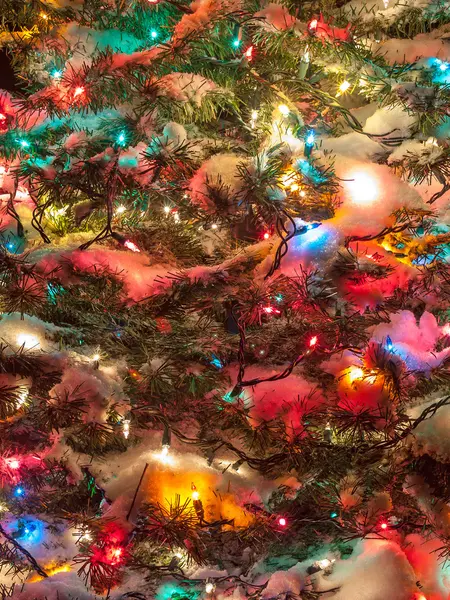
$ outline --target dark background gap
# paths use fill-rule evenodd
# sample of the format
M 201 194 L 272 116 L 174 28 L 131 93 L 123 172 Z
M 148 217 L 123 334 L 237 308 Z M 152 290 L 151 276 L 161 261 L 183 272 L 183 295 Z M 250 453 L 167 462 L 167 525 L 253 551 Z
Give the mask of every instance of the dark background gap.
M 13 92 L 18 90 L 19 86 L 11 66 L 11 62 L 9 53 L 3 48 L 0 48 L 0 89 L 2 89 Z

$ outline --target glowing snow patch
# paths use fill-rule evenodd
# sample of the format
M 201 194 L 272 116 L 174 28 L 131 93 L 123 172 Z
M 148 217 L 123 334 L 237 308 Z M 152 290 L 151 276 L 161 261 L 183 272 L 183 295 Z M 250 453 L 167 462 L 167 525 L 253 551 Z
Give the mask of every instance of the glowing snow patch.
M 350 196 L 352 203 L 360 205 L 370 205 L 380 197 L 378 180 L 369 173 L 364 171 L 356 171 L 345 175 L 346 180 L 343 184 Z

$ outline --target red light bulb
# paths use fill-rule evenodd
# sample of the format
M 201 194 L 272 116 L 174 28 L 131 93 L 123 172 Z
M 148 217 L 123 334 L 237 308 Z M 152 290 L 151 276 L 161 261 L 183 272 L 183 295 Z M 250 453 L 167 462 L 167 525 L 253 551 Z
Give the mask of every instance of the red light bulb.
M 269 239 L 270 235 L 268 232 L 265 232 L 263 236 L 263 237 L 265 240 Z
M 16 470 L 20 468 L 20 461 L 17 459 L 16 459 L 10 458 L 12 459 L 7 459 L 6 462 L 7 464 L 10 469 Z
M 278 520 L 278 522 L 279 526 L 284 527 L 287 525 L 287 522 L 285 518 L 284 517 L 280 517 Z
M 308 29 L 312 30 L 316 30 L 318 25 L 318 21 L 317 19 L 313 19 L 309 22 L 308 27 Z
M 124 243 L 124 247 L 128 248 L 129 249 L 134 252 L 139 253 L 140 251 L 139 247 L 131 241 L 130 240 L 126 240 Z
M 245 51 L 244 55 L 249 61 L 252 60 L 253 56 L 253 46 L 251 46 Z
M 317 336 L 313 336 L 310 340 L 309 342 L 309 346 L 312 347 L 313 347 L 317 344 L 318 340 L 318 338 Z
M 384 523 L 381 523 L 381 529 L 383 530 L 387 530 L 388 528 L 388 524 L 386 522 L 382 522 Z

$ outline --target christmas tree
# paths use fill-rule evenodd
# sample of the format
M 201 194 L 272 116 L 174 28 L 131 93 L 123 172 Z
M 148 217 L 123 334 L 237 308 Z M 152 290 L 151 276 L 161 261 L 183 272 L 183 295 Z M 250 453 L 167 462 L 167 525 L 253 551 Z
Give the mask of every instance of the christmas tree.
M 450 57 L 448 4 L 439 2 L 405 3 L 395 0 L 266 3 L 247 0 L 2 0 L 1 44 L 16 74 L 15 90 L 0 92 L 0 367 L 0 597 L 92 600 L 96 597 L 171 600 L 217 599 L 446 600 L 450 597 L 450 341 L 449 203 Z

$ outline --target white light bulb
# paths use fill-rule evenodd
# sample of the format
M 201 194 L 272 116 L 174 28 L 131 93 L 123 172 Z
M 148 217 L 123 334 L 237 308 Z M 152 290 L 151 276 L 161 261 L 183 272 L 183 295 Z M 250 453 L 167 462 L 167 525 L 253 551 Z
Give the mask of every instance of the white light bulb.
M 167 214 L 169 214 L 171 210 L 170 206 L 164 206 L 163 211 Z
M 125 439 L 128 439 L 130 431 L 130 420 L 125 419 L 122 421 L 123 429 L 123 435 Z
M 121 214 L 125 212 L 126 211 L 126 207 L 123 205 L 119 205 L 116 209 L 116 214 Z
M 289 107 L 288 106 L 284 104 L 280 104 L 278 107 L 278 109 L 281 114 L 286 117 L 289 115 L 290 111 Z
M 26 349 L 40 349 L 40 342 L 38 337 L 34 335 L 25 333 L 21 333 L 17 335 L 17 343 L 21 348 L 22 346 Z
M 213 583 L 209 582 L 207 582 L 205 586 L 205 591 L 207 594 L 211 594 L 214 591 L 215 587 Z

